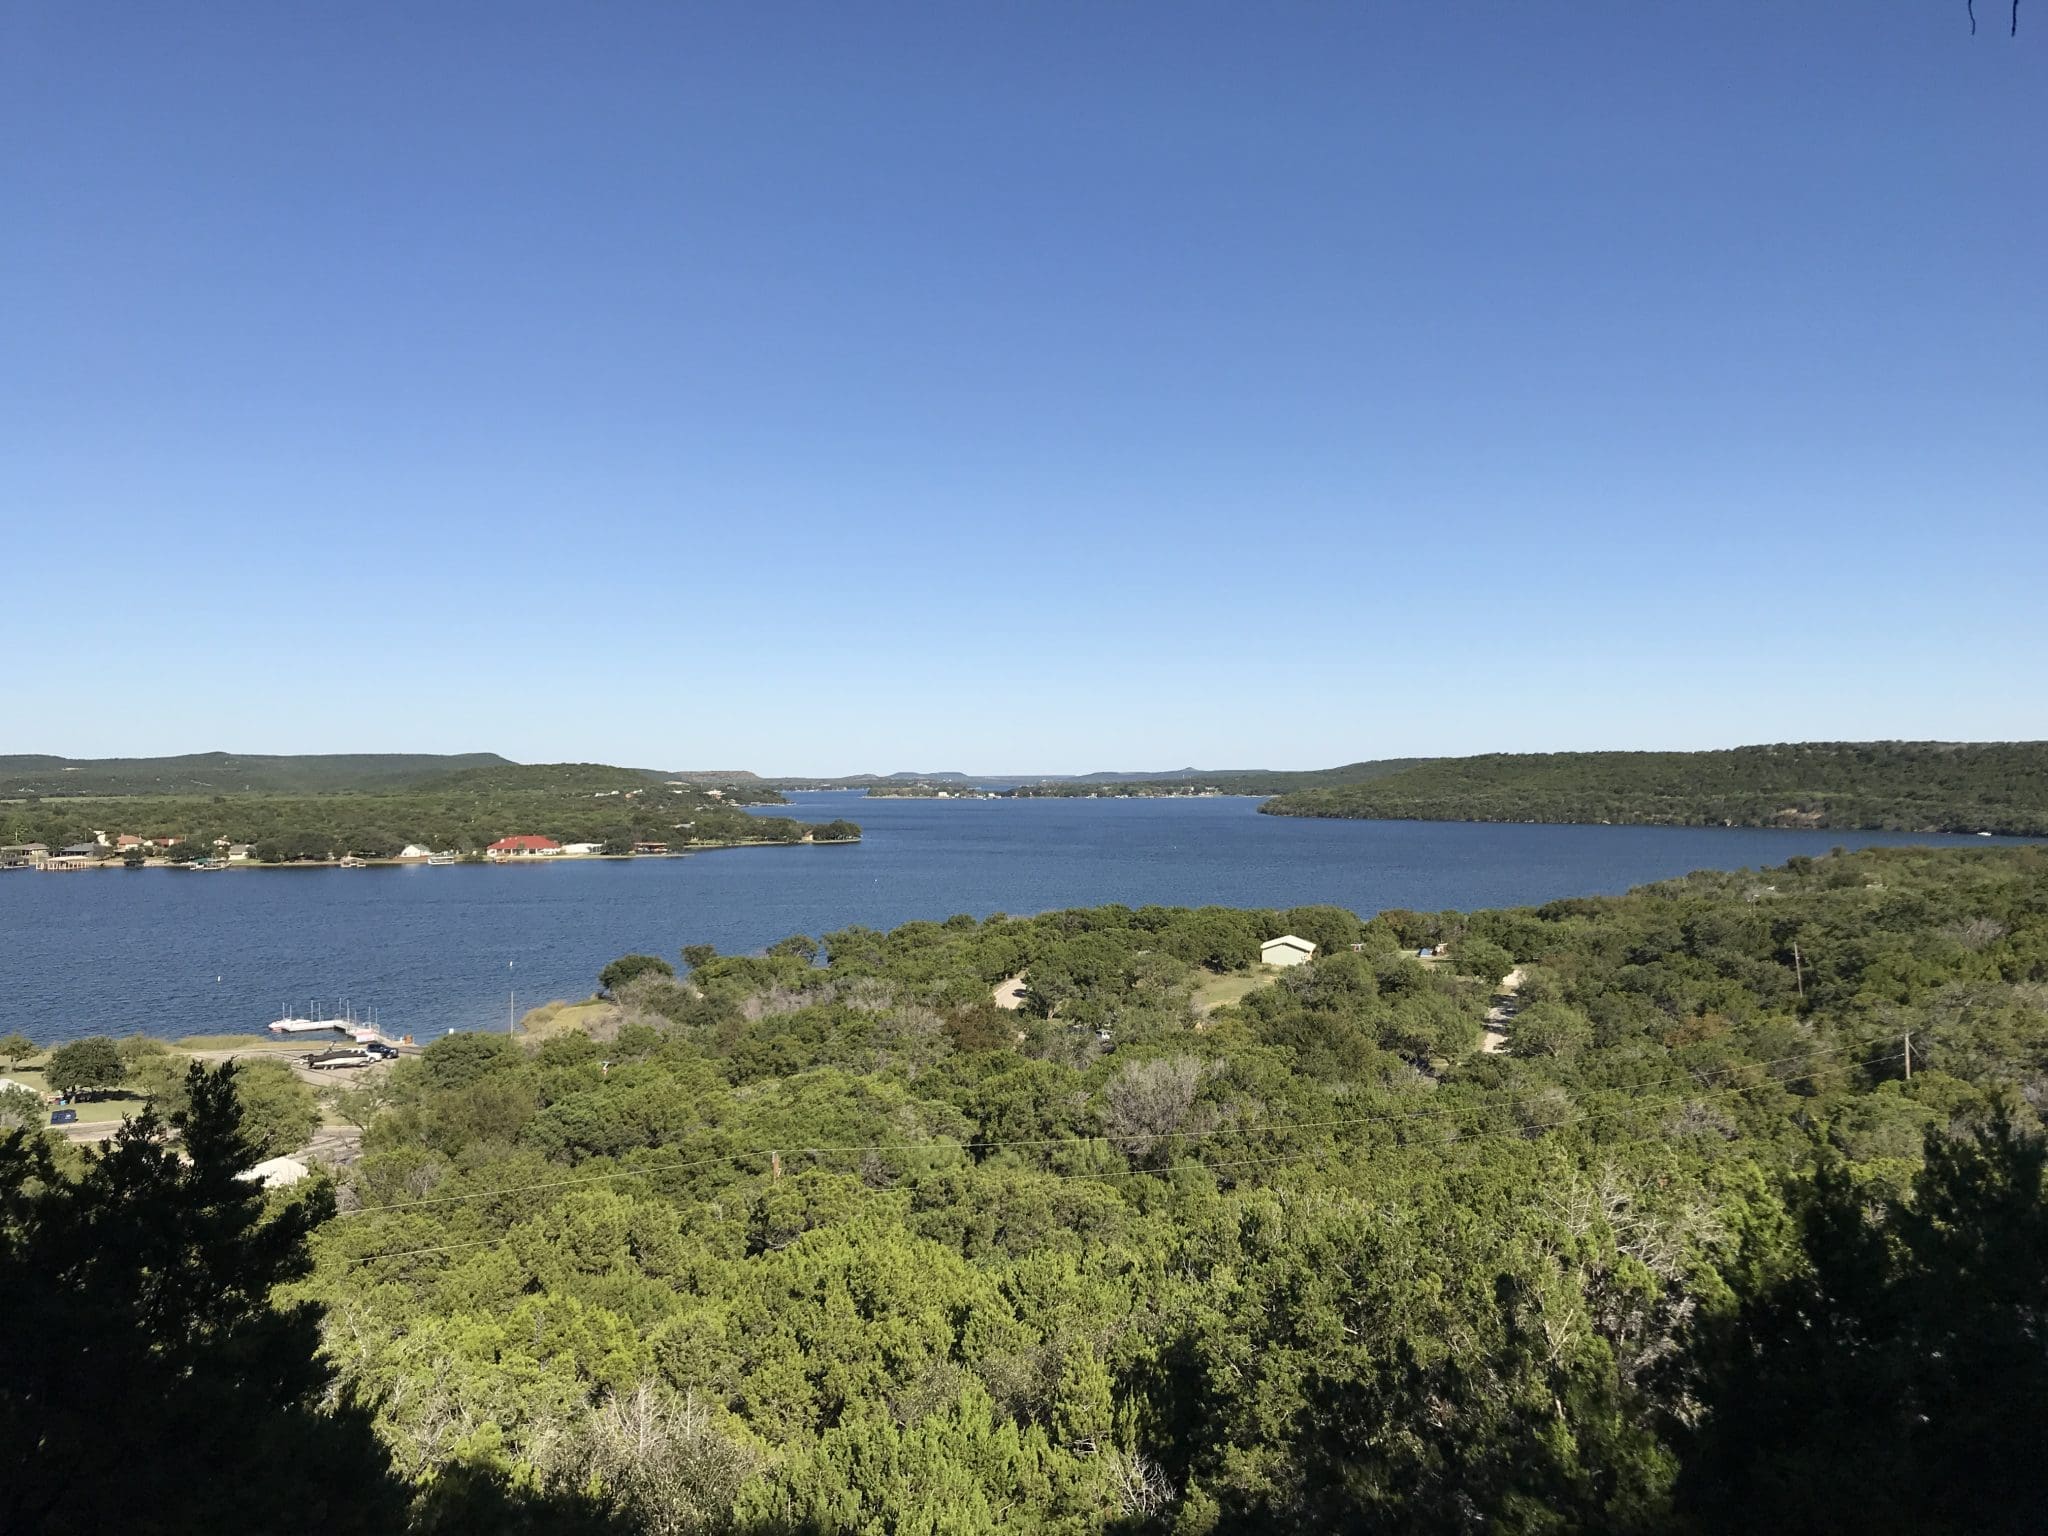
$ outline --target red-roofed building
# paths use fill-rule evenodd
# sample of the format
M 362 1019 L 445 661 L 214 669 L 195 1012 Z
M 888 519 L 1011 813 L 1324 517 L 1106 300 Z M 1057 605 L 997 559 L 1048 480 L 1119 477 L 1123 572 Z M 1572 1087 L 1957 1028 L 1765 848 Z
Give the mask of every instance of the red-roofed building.
M 562 845 L 555 840 L 544 836 L 530 835 L 519 835 L 500 839 L 485 850 L 486 859 L 499 860 L 555 856 L 562 854 Z

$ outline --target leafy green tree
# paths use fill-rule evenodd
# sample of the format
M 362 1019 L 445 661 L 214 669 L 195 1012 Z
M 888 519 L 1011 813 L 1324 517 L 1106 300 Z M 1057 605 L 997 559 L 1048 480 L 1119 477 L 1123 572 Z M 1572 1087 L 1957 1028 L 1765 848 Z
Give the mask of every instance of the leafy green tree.
M 122 1085 L 149 1101 L 160 1117 L 167 1119 L 189 1107 L 187 1097 L 189 1059 L 171 1054 L 167 1049 L 128 1055 Z
M 243 1133 L 265 1157 L 284 1154 L 306 1145 L 320 1122 L 316 1094 L 281 1061 L 255 1060 L 240 1064 L 235 1077 L 235 1088 L 241 1108 Z
M 32 1091 L 18 1086 L 0 1087 L 0 1132 L 42 1125 L 44 1118 L 43 1101 Z
M 715 946 L 707 944 L 693 944 L 682 947 L 681 957 L 685 965 L 694 971 L 703 969 L 717 958 L 717 951 Z
M 22 1062 L 38 1054 L 38 1048 L 33 1041 L 17 1030 L 0 1038 L 0 1059 L 6 1062 L 8 1069 L 12 1070 Z
M 1209 907 L 1198 914 L 1193 922 L 1183 926 L 1173 940 L 1174 952 L 1184 959 L 1218 973 L 1242 969 L 1257 961 L 1261 938 L 1247 914 Z
M 1513 956 L 1499 945 L 1485 939 L 1467 938 L 1452 944 L 1450 958 L 1453 968 L 1460 974 L 1481 978 L 1490 984 L 1496 984 L 1514 968 Z
M 600 989 L 607 995 L 616 995 L 619 989 L 635 979 L 650 974 L 666 978 L 674 978 L 674 967 L 667 961 L 657 956 L 642 954 L 629 954 L 612 961 L 604 967 L 599 976 Z
M 1329 904 L 1294 908 L 1277 915 L 1277 931 L 1287 932 L 1309 940 L 1318 946 L 1318 956 L 1324 958 L 1348 951 L 1351 944 L 1362 939 L 1363 926 L 1355 913 Z
M 1589 1045 L 1593 1038 L 1592 1026 L 1582 1013 L 1561 1004 L 1538 1003 L 1520 1010 L 1510 1025 L 1509 1044 L 1512 1054 L 1523 1057 L 1573 1055 Z
M 430 1044 L 419 1058 L 417 1071 L 421 1081 L 429 1087 L 443 1090 L 464 1088 L 498 1071 L 514 1067 L 523 1060 L 523 1052 L 515 1040 L 503 1034 L 461 1031 L 446 1035 Z
M 68 1098 L 84 1092 L 103 1091 L 118 1086 L 126 1076 L 127 1068 L 117 1043 L 109 1037 L 95 1036 L 71 1042 L 52 1051 L 45 1069 L 46 1079 L 52 1089 Z

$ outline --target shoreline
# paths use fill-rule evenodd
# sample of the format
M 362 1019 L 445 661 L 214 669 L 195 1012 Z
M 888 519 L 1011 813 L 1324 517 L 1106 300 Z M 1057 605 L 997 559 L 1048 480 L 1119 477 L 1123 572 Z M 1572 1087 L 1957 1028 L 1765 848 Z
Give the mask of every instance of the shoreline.
M 451 865 L 435 865 L 424 859 L 364 858 L 352 865 L 337 859 L 267 863 L 251 860 L 198 868 L 157 858 L 135 867 L 150 871 L 217 872 L 332 870 L 374 868 L 517 867 L 682 858 L 705 852 L 758 847 L 826 847 L 859 845 L 861 837 L 818 840 L 808 836 L 794 841 L 768 838 L 686 844 L 662 853 L 600 854 L 559 854 L 499 859 L 459 858 Z M 18 873 L 71 873 L 113 870 L 128 872 L 132 868 L 119 858 L 50 866 L 11 866 L 0 869 L 0 875 Z

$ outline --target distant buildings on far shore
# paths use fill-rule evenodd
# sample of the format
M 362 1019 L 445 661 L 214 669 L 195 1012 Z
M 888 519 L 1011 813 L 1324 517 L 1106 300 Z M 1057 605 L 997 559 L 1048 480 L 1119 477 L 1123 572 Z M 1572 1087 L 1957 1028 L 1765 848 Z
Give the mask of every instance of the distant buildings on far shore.
M 161 853 L 181 842 L 176 838 L 146 838 L 125 834 L 109 839 L 103 833 L 96 841 L 78 843 L 54 850 L 42 843 L 0 845 L 0 871 L 16 869 L 53 870 L 112 866 L 120 862 L 136 863 L 146 855 L 152 864 L 162 863 Z M 482 851 L 488 862 L 511 862 L 550 858 L 604 857 L 608 843 L 583 841 L 564 844 L 548 836 L 528 834 L 503 837 Z M 252 845 L 215 839 L 212 860 L 195 862 L 194 867 L 203 868 L 256 862 Z M 412 842 L 394 856 L 397 863 L 454 864 L 459 855 Z M 666 855 L 672 850 L 666 841 L 642 840 L 632 843 L 631 852 L 638 855 Z M 357 866 L 368 861 L 350 854 L 350 862 Z
M 552 838 L 531 834 L 504 837 L 489 845 L 485 850 L 485 858 L 492 862 L 561 856 L 565 851 L 562 844 Z

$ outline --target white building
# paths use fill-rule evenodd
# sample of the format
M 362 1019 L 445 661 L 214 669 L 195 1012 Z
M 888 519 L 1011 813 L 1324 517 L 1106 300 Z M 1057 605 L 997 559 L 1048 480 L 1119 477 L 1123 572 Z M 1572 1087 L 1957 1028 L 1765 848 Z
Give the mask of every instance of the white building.
M 417 844 L 407 844 L 397 857 L 404 860 L 423 860 L 432 856 L 432 850 Z
M 577 842 L 564 845 L 562 853 L 568 856 L 592 856 L 601 854 L 604 844 L 597 842 Z
M 1286 934 L 1264 941 L 1261 946 L 1261 960 L 1263 964 L 1279 967 L 1289 967 L 1306 963 L 1314 957 L 1317 946 L 1311 942 L 1294 935 Z

